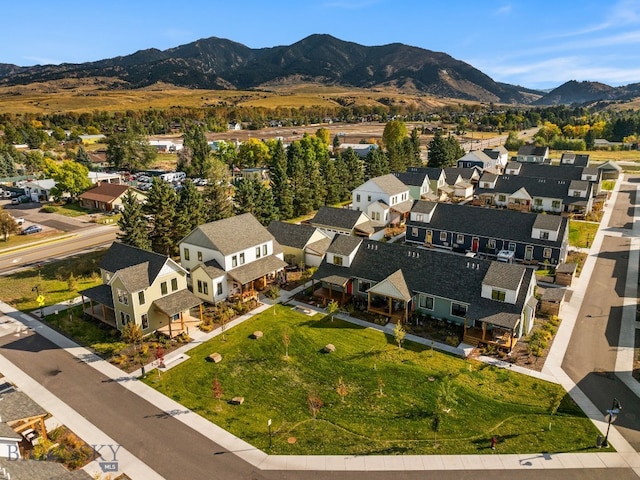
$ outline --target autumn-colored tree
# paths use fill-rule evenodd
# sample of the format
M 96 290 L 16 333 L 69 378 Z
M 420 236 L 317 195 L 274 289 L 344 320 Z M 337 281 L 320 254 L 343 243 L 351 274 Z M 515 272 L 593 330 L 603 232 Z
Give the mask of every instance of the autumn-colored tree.
M 549 399 L 548 411 L 550 415 L 549 424 L 548 430 L 551 430 L 552 424 L 552 417 L 556 414 L 564 396 L 564 392 L 558 387 L 550 394 Z
M 346 384 L 344 382 L 342 377 L 339 377 L 338 382 L 336 389 L 337 394 L 340 396 L 342 404 L 343 403 L 345 402 L 345 398 L 348 394 L 348 388 Z
M 282 334 L 282 338 L 283 344 L 285 347 L 285 358 L 287 359 L 289 358 L 288 353 L 288 349 L 290 345 L 291 341 L 291 337 L 288 331 L 284 330 Z
M 322 127 L 317 130 L 315 134 L 325 145 L 329 145 L 330 141 L 330 131 L 326 128 Z
M 402 346 L 402 342 L 403 342 L 406 335 L 406 332 L 400 322 L 398 322 L 395 327 L 394 330 L 394 337 L 397 344 L 398 344 L 399 350 L 401 350 Z
M 19 231 L 19 227 L 12 215 L 1 207 L 0 208 L 0 234 L 2 234 L 6 243 L 9 236 L 13 234 L 17 234 Z
M 221 407 L 220 403 L 223 397 L 224 393 L 221 385 L 218 379 L 218 376 L 216 375 L 212 383 L 212 394 L 214 399 L 218 400 L 218 409 L 222 408 Z
M 335 300 L 331 300 L 327 306 L 328 315 L 329 315 L 331 321 L 332 323 L 334 319 L 335 313 L 337 313 L 339 309 L 339 304 Z
M 311 414 L 314 420 L 315 420 L 320 410 L 323 405 L 323 402 L 320 397 L 318 393 L 313 391 L 310 391 L 307 398 L 308 406 Z

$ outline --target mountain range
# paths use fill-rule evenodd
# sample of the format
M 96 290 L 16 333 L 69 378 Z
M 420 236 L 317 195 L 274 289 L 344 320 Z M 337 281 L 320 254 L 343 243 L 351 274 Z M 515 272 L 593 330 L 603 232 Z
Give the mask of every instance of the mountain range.
M 640 96 L 640 84 L 612 87 L 599 83 L 570 81 L 548 93 L 498 82 L 472 66 L 443 53 L 397 43 L 380 46 L 365 46 L 341 40 L 326 34 L 315 34 L 289 46 L 254 49 L 230 40 L 212 37 L 162 51 L 157 49 L 141 50 L 130 55 L 78 64 L 42 65 L 24 67 L 8 64 L 0 64 L 0 86 L 20 85 L 71 78 L 83 79 L 97 77 L 118 79 L 119 88 L 142 88 L 161 82 L 189 88 L 216 89 L 267 89 L 271 86 L 307 83 L 363 88 L 395 88 L 402 91 L 466 100 L 497 103 L 547 105 L 622 100 Z

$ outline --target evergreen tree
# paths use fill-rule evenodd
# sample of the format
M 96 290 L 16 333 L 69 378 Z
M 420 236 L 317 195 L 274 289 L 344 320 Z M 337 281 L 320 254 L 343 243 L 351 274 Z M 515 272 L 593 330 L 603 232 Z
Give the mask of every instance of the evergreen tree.
M 584 142 L 585 140 L 586 149 L 589 150 L 593 150 L 595 143 L 595 135 L 592 129 L 589 129 L 585 135 Z
M 257 186 L 258 180 L 251 178 L 239 178 L 234 183 L 234 212 L 236 216 L 245 213 L 251 213 L 255 216 L 258 193 L 257 192 Z
M 233 216 L 233 204 L 231 200 L 231 190 L 229 182 L 229 173 L 227 167 L 221 160 L 214 158 L 208 173 L 208 183 L 203 192 L 204 216 L 206 222 L 211 222 Z
M 82 145 L 80 145 L 77 152 L 75 157 L 75 161 L 86 167 L 89 170 L 92 165 L 92 163 L 87 152 Z
M 363 161 L 353 149 L 349 148 L 345 151 L 341 152 L 337 160 L 336 168 L 337 168 L 339 177 L 343 187 L 342 200 L 345 200 L 351 197 L 351 192 L 356 188 L 361 185 L 364 181 L 365 166 Z
M 151 250 L 151 245 L 147 220 L 143 213 L 142 205 L 130 188 L 125 194 L 122 201 L 123 209 L 121 217 L 118 221 L 120 232 L 118 232 L 117 237 L 122 243 L 145 250 Z
M 407 166 L 421 166 L 422 164 L 421 152 L 420 137 L 420 131 L 416 126 L 412 131 L 410 136 L 408 140 L 409 140 L 411 146 L 411 150 L 412 156 L 411 161 Z
M 313 210 L 313 191 L 309 182 L 306 177 L 305 164 L 305 152 L 301 145 L 300 141 L 293 141 L 287 149 L 287 174 L 289 178 L 293 197 L 293 217 L 304 215 Z
M 271 157 L 271 166 L 270 170 L 271 188 L 275 205 L 279 212 L 280 219 L 287 220 L 293 217 L 293 197 L 286 170 L 287 166 L 287 161 L 282 142 L 279 140 L 272 150 Z
M 386 154 L 380 149 L 376 148 L 370 150 L 365 159 L 365 175 L 367 179 L 369 179 L 390 173 L 389 163 Z
M 279 218 L 278 210 L 275 204 L 273 194 L 270 188 L 268 188 L 263 182 L 258 182 L 256 189 L 256 205 L 254 210 L 254 214 L 257 219 L 262 225 L 267 226 L 274 220 Z
M 452 136 L 448 136 L 446 140 L 447 150 L 447 160 L 448 166 L 456 166 L 457 160 L 463 157 L 466 153 L 456 138 Z
M 149 236 L 151 243 L 151 247 L 154 252 L 170 256 L 175 253 L 176 243 L 179 239 L 176 234 L 178 229 L 176 225 L 177 221 L 176 207 L 177 201 L 176 194 L 172 187 L 166 182 L 157 177 L 153 181 L 152 185 L 148 193 L 147 203 L 145 205 L 145 212 L 153 216 L 152 225 L 152 229 Z
M 178 231 L 176 236 L 181 239 L 198 226 L 205 223 L 205 214 L 203 197 L 191 180 L 187 179 L 182 185 L 183 187 L 178 195 L 177 210 L 177 219 L 176 226 Z
M 324 180 L 325 186 L 325 195 L 323 205 L 332 205 L 341 201 L 341 192 L 342 186 L 336 168 L 335 161 L 331 159 L 327 156 L 322 158 L 320 162 L 320 174 Z
M 184 172 L 189 176 L 205 178 L 210 164 L 210 160 L 211 148 L 206 140 L 204 128 L 198 125 L 191 125 L 185 132 L 183 136 L 183 148 L 178 157 L 177 169 Z
M 429 167 L 442 168 L 450 166 L 455 164 L 458 158 L 464 157 L 464 151 L 455 138 L 451 137 L 444 138 L 438 131 L 429 144 L 429 156 L 428 165 Z

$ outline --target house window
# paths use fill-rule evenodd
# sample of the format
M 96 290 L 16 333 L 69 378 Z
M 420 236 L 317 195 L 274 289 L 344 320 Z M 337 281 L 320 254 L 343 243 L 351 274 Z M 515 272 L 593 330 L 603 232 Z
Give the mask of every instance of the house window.
M 516 250 L 516 243 L 510 242 L 509 245 L 509 251 L 515 252 Z
M 245 256 L 244 252 L 242 253 L 240 253 L 239 257 L 240 261 L 240 265 L 243 265 L 245 262 Z
M 235 254 L 232 258 L 232 267 L 237 267 L 238 263 L 237 261 L 237 257 Z
M 418 235 L 418 228 L 414 227 L 413 226 L 411 231 L 412 233 L 412 237 L 417 237 Z
M 581 192 L 577 190 L 574 190 L 573 193 L 573 197 L 579 197 L 581 196 Z
M 173 278 L 172 280 L 171 278 L 171 288 L 173 292 L 177 291 L 178 289 L 178 283 L 177 278 Z
M 464 244 L 464 235 L 462 234 L 457 234 L 456 237 L 456 243 L 460 244 Z
M 504 302 L 505 300 L 506 293 L 503 291 L 494 289 L 493 291 L 492 289 L 492 299 L 498 301 Z
M 372 196 L 368 195 L 367 200 L 369 202 L 371 202 L 371 197 Z
M 129 314 L 124 312 L 120 312 L 121 326 L 125 327 L 124 326 L 130 321 L 130 316 Z
M 540 234 L 540 239 L 547 240 L 549 239 L 549 232 L 547 231 L 541 231 Z
M 117 291 L 117 295 L 119 303 L 126 305 L 129 305 L 128 292 L 124 290 L 118 288 Z
M 360 280 L 358 283 L 358 291 L 362 293 L 366 293 L 371 287 L 371 283 L 369 282 L 364 281 Z
M 546 259 L 551 258 L 552 249 L 550 248 L 545 248 L 543 251 L 543 257 Z
M 440 241 L 446 241 L 447 239 L 447 232 L 440 232 Z
M 166 295 L 168 292 L 167 286 L 167 282 L 162 282 L 161 285 L 161 293 L 162 295 Z
M 265 246 L 264 244 L 262 248 L 263 254 L 263 256 L 267 256 L 268 252 L 268 247 L 266 243 Z
M 222 295 L 223 291 L 223 287 L 221 282 L 220 282 L 218 283 L 217 284 L 217 296 Z
M 190 260 L 190 255 L 189 250 L 188 248 L 184 248 L 184 258 L 186 261 Z
M 145 330 L 149 328 L 149 324 L 148 315 L 146 314 L 142 314 L 141 317 L 141 326 L 143 330 Z
M 255 252 L 256 258 L 260 258 L 261 256 L 261 249 L 258 245 L 258 247 L 256 247 L 256 251 Z
M 208 295 L 208 284 L 209 283 L 205 282 L 203 284 L 203 293 L 204 295 Z
M 433 310 L 434 306 L 434 297 L 429 296 L 425 295 L 420 295 L 419 300 L 419 304 L 420 308 L 428 309 L 429 310 Z
M 356 194 L 356 202 L 360 202 L 361 201 L 360 194 Z
M 198 261 L 202 261 L 203 260 L 203 256 L 201 251 L 198 251 L 197 253 L 197 257 Z
M 341 266 L 343 265 L 343 258 L 340 256 L 336 255 L 335 254 L 333 258 L 334 262 L 332 262 L 336 265 Z
M 203 293 L 203 282 L 200 280 L 198 280 L 197 283 L 197 292 L 199 293 Z
M 139 293 L 138 291 L 138 301 L 140 305 L 144 305 L 145 303 L 145 298 L 144 291 L 140 291 Z
M 498 201 L 503 202 L 507 201 L 506 200 L 506 195 L 502 194 L 498 195 Z
M 467 312 L 467 306 L 460 304 L 456 303 L 452 303 L 451 306 L 451 315 L 459 317 L 464 318 Z
M 552 200 L 552 208 L 557 209 L 559 209 L 561 204 L 562 203 L 558 200 L 554 200 L 553 202 Z
M 541 207 L 542 205 L 542 199 L 538 198 L 534 199 L 534 205 L 538 207 Z
M 423 214 L 417 214 L 416 217 L 416 221 L 421 222 L 425 221 L 423 219 Z
M 495 249 L 496 243 L 495 239 L 488 239 L 487 243 L 487 247 L 491 249 Z

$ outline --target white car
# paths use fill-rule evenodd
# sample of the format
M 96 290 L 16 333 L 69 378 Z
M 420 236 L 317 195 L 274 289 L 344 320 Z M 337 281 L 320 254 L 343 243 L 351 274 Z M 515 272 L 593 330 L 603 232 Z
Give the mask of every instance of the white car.
M 15 218 L 17 217 L 12 217 L 15 222 L 19 225 L 23 225 L 25 220 L 21 217 Z

